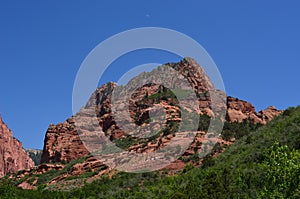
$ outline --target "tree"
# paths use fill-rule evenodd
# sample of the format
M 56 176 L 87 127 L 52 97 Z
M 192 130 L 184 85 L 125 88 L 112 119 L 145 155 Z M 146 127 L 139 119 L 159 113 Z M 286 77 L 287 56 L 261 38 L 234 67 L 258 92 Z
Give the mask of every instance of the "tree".
M 260 198 L 299 198 L 300 194 L 300 177 L 299 179 L 300 173 L 300 152 L 295 150 L 290 150 L 287 145 L 280 146 L 279 142 L 275 142 L 271 148 L 267 151 L 263 165 L 267 169 L 266 180 L 265 186 L 264 186 L 262 191 L 258 194 Z

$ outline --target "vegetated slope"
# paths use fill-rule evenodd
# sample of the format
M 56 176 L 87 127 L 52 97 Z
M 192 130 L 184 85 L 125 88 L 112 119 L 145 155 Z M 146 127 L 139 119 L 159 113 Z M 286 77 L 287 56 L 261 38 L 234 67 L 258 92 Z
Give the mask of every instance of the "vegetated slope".
M 113 182 L 104 185 L 101 180 L 86 186 L 83 190 L 96 189 L 97 186 L 102 187 L 117 187 L 115 190 L 111 189 L 103 194 L 104 197 L 119 198 L 125 197 L 152 198 L 255 198 L 260 197 L 264 189 L 269 190 L 267 182 L 268 170 L 272 170 L 275 166 L 268 169 L 265 165 L 268 160 L 267 156 L 272 145 L 277 141 L 282 145 L 286 145 L 291 149 L 297 150 L 299 154 L 300 146 L 300 107 L 287 109 L 282 115 L 256 131 L 242 138 L 232 145 L 223 153 L 214 159 L 209 159 L 199 168 L 195 168 L 184 174 L 166 178 L 153 182 L 151 180 L 145 181 L 142 186 L 131 186 L 130 181 L 119 186 Z M 278 186 L 281 186 L 281 181 L 293 181 L 296 188 L 291 190 L 291 193 L 278 193 L 278 198 L 300 198 L 300 192 L 299 176 L 300 168 L 300 159 L 298 158 L 294 164 L 299 166 L 295 170 L 296 175 L 290 179 L 279 179 Z M 279 158 L 280 154 L 273 153 Z M 120 191 L 120 187 L 123 187 L 122 191 Z M 268 196 L 263 197 L 268 199 Z
M 160 175 L 156 172 L 139 174 L 125 173 L 120 173 L 110 178 L 110 176 L 103 176 L 102 179 L 98 180 L 86 185 L 82 188 L 68 192 L 44 191 L 46 190 L 24 191 L 18 190 L 7 184 L 2 186 L 1 193 L 1 197 L 14 196 L 18 198 L 89 198 L 192 198 L 289 198 L 300 198 L 300 186 L 299 182 L 300 162 L 300 107 L 288 109 L 280 116 L 254 132 L 244 136 L 232 145 L 223 153 L 214 159 L 207 159 L 201 167 L 193 168 L 193 165 L 186 166 L 184 170 L 176 175 L 171 177 Z M 279 142 L 280 147 L 275 142 Z M 284 168 L 279 166 L 284 164 Z

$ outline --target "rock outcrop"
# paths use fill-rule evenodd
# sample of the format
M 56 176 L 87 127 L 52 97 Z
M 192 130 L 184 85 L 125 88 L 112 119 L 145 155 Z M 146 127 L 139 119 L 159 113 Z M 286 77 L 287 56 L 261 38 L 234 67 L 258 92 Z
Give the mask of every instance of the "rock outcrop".
M 15 138 L 13 136 L 12 132 L 8 127 L 3 121 L 1 117 L 0 118 L 0 177 L 2 177 L 9 173 L 14 173 L 20 170 L 29 169 L 34 166 L 34 162 L 33 161 L 26 152 L 23 148 L 22 143 Z
M 64 190 L 64 186 L 69 188 L 65 190 L 70 190 L 70 186 L 76 188 L 83 186 L 87 182 L 91 182 L 100 178 L 104 173 L 108 174 L 112 169 L 108 167 L 96 158 L 92 156 L 88 156 L 80 159 L 67 164 L 41 164 L 28 170 L 23 170 L 15 174 L 10 175 L 9 178 L 15 182 L 19 182 L 16 186 L 23 189 L 29 189 L 33 190 L 38 188 L 39 177 L 45 175 L 50 172 L 52 173 L 52 178 L 49 178 L 44 182 L 47 186 L 47 190 Z
M 89 154 L 89 153 L 83 144 L 75 128 L 74 122 L 73 118 L 70 118 L 64 122 L 57 125 L 51 124 L 48 129 L 46 135 L 44 142 L 44 147 L 41 159 L 41 163 L 54 162 L 63 162 L 77 159 L 85 156 Z
M 163 147 L 168 144 L 173 137 L 171 131 L 176 130 L 176 125 L 181 122 L 179 103 L 177 98 L 168 89 L 171 84 L 180 84 L 167 68 L 172 68 L 179 72 L 187 81 L 192 87 L 197 96 L 198 102 L 194 105 L 184 102 L 182 103 L 188 107 L 185 111 L 190 115 L 192 107 L 196 109 L 198 114 L 207 114 L 214 117 L 223 112 L 226 117 L 227 121 L 234 122 L 234 121 L 241 122 L 245 119 L 250 119 L 257 123 L 264 124 L 283 112 L 272 107 L 257 113 L 252 105 L 248 102 L 231 97 L 227 97 L 227 107 L 225 94 L 216 90 L 213 85 L 200 66 L 192 58 L 186 58 L 178 63 L 171 63 L 161 66 L 149 73 L 143 73 L 131 80 L 128 84 L 127 91 L 133 91 L 128 105 L 121 102 L 126 100 L 122 98 L 122 93 L 115 99 L 114 104 L 117 108 L 119 117 L 125 120 L 121 125 L 117 122 L 112 110 L 112 92 L 119 87 L 114 83 L 109 83 L 102 86 L 93 93 L 86 105 L 76 115 L 71 117 L 64 122 L 57 125 L 50 124 L 45 137 L 43 153 L 41 162 L 45 163 L 71 161 L 88 155 L 89 151 L 80 139 L 75 123 L 75 119 L 78 115 L 82 118 L 80 126 L 85 129 L 81 130 L 85 133 L 93 132 L 97 134 L 95 125 L 99 126 L 109 140 L 114 141 L 121 139 L 132 141 L 122 129 L 128 125 L 130 129 L 130 121 L 134 120 L 140 127 L 147 126 L 151 107 L 155 104 L 164 109 L 166 113 L 167 127 L 169 132 L 161 132 L 155 139 L 150 142 L 143 142 L 140 140 L 125 148 L 131 152 L 144 153 L 154 151 Z M 163 127 L 156 124 L 149 129 L 160 129 Z M 89 119 L 95 114 L 97 118 L 96 122 Z M 200 137 L 199 140 L 195 139 L 191 146 L 196 146 L 196 141 L 201 142 Z M 188 148 L 187 153 L 193 153 L 194 148 Z M 186 95 L 181 89 L 178 93 Z M 212 96 L 214 99 L 214 105 L 212 105 Z M 202 148 L 198 144 L 196 148 Z M 129 108 L 124 111 L 124 107 Z M 184 87 L 184 83 L 180 86 Z
M 228 98 L 227 96 L 227 121 L 234 122 L 241 122 L 245 119 L 251 119 L 255 123 L 265 124 L 271 120 L 275 117 L 279 115 L 284 112 L 282 110 L 278 110 L 273 106 L 268 107 L 268 108 L 257 113 L 255 110 L 254 106 L 250 103 L 242 100 L 237 99 L 239 98 L 234 98 L 229 96 Z

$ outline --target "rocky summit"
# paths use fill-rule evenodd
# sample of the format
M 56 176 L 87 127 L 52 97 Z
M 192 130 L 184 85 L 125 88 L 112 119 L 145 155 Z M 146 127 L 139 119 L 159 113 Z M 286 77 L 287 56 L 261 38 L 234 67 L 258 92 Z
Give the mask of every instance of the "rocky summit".
M 100 87 L 93 93 L 85 106 L 75 115 L 69 118 L 64 122 L 56 125 L 51 124 L 48 129 L 45 136 L 43 153 L 41 163 L 68 162 L 86 156 L 91 152 L 83 143 L 78 131 L 78 125 L 83 127 L 82 131 L 85 133 L 91 133 L 96 135 L 100 131 L 111 141 L 117 144 L 120 139 L 128 143 L 120 146 L 130 152 L 141 153 L 154 151 L 162 148 L 174 138 L 171 131 L 176 131 L 176 127 L 180 124 L 182 111 L 186 112 L 191 115 L 191 109 L 195 109 L 198 115 L 207 115 L 211 117 L 216 117 L 224 111 L 224 118 L 220 118 L 232 122 L 241 122 L 247 118 L 256 123 L 264 124 L 283 112 L 271 107 L 257 113 L 254 107 L 251 103 L 231 97 L 227 96 L 223 93 L 215 89 L 213 84 L 198 63 L 194 60 L 190 58 L 186 58 L 178 63 L 170 63 L 160 66 L 156 69 L 147 73 L 145 72 L 129 81 L 125 92 L 123 87 L 118 87 L 116 83 L 109 83 Z M 168 132 L 162 130 L 155 138 L 140 140 L 133 139 L 123 130 L 127 125 L 130 130 L 130 125 L 132 121 L 139 127 L 147 127 L 149 121 L 151 109 L 154 104 L 166 111 L 166 126 L 163 127 L 158 124 L 153 124 L 143 133 L 150 133 L 149 129 L 167 129 Z M 182 76 L 192 88 L 196 95 L 197 99 L 197 103 L 193 105 L 182 101 L 184 105 L 188 104 L 191 106 L 183 110 L 179 105 L 179 100 L 169 88 L 176 84 L 185 87 L 184 83 L 179 83 L 172 71 L 178 72 L 177 76 Z M 195 147 L 202 148 L 195 143 L 203 140 L 200 135 L 206 134 L 198 129 L 197 135 L 190 147 L 185 154 L 193 153 Z M 187 96 L 184 90 L 177 89 L 175 93 L 180 95 Z M 129 99 L 122 98 L 124 93 L 132 93 Z M 112 92 L 123 89 L 116 98 Z M 117 122 L 118 118 L 123 118 L 123 123 Z M 75 118 L 81 117 L 80 125 Z M 92 117 L 96 117 L 97 121 L 91 119 Z M 219 140 L 220 144 L 225 141 Z M 95 125 L 101 127 L 96 129 Z M 112 103 L 112 98 L 116 99 Z M 118 107 L 113 110 L 113 106 Z M 127 100 L 128 104 L 123 102 Z
M 29 169 L 33 167 L 34 163 L 25 150 L 24 150 L 21 142 L 15 138 L 13 136 L 12 132 L 4 122 L 3 121 L 1 116 L 0 118 L 0 177 L 2 177 L 9 173 L 14 173 L 20 170 Z

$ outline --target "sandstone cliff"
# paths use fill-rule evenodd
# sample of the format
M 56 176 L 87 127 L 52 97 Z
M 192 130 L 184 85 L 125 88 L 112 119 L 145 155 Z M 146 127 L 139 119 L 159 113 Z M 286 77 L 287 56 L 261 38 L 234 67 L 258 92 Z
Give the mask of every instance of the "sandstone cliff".
M 32 160 L 23 148 L 22 143 L 13 137 L 12 131 L 9 129 L 7 125 L 3 122 L 1 116 L 0 118 L 0 177 L 2 177 L 9 173 L 14 173 L 20 170 L 28 169 L 34 166 L 34 162 Z
M 89 153 L 84 146 L 75 128 L 74 122 L 72 118 L 70 118 L 64 122 L 57 125 L 51 124 L 47 130 L 44 142 L 44 147 L 41 159 L 41 163 L 50 162 L 61 162 L 73 160 L 80 158 L 89 154 Z

